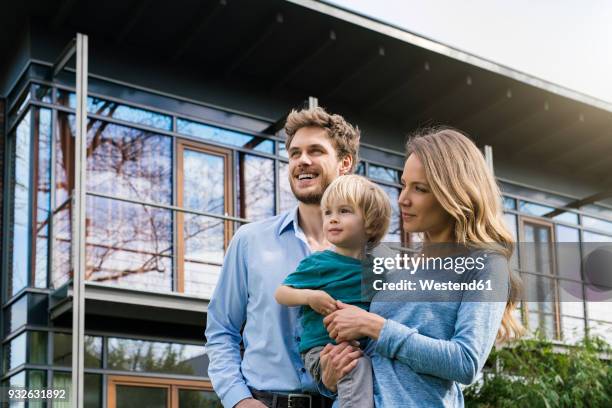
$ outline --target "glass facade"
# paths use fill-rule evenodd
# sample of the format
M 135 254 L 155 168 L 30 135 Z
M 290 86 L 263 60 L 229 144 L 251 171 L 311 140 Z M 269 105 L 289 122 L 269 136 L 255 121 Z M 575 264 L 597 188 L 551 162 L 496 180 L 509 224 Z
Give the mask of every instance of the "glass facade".
M 149 292 L 209 299 L 214 289 L 228 243 L 240 224 L 269 218 L 297 205 L 288 180 L 288 161 L 285 143 L 277 135 L 266 135 L 178 114 L 97 95 L 88 97 L 86 213 L 86 281 L 94 283 Z M 8 248 L 5 273 L 3 365 L 5 383 L 70 387 L 73 339 L 70 333 L 49 325 L 48 294 L 71 281 L 72 192 L 75 179 L 75 97 L 73 91 L 60 84 L 31 83 L 9 116 L 7 228 Z M 530 330 L 571 344 L 588 334 L 602 336 L 612 343 L 612 322 L 608 303 L 596 301 L 602 296 L 589 288 L 582 274 L 580 259 L 589 253 L 590 243 L 612 242 L 612 209 L 592 205 L 580 210 L 557 211 L 572 199 L 503 182 L 505 223 L 517 241 L 551 243 L 548 252 L 534 256 L 519 245 L 512 266 L 520 271 L 528 291 L 540 287 L 552 295 L 550 302 L 525 302 L 518 311 Z M 174 394 L 180 407 L 220 407 L 220 403 L 207 384 L 189 385 L 168 381 L 160 384 L 130 383 L 119 377 L 154 376 L 192 380 L 207 378 L 208 361 L 202 344 L 182 340 L 122 334 L 121 330 L 110 333 L 89 332 L 85 337 L 86 407 L 100 407 L 110 384 L 115 388 L 116 406 L 132 406 L 135 398 L 154 406 Z M 388 195 L 394 211 L 386 241 L 401 242 L 404 238 L 397 201 L 401 190 L 400 179 L 402 170 L 364 157 L 355 171 L 380 185 Z M 556 268 L 547 268 L 552 258 Z

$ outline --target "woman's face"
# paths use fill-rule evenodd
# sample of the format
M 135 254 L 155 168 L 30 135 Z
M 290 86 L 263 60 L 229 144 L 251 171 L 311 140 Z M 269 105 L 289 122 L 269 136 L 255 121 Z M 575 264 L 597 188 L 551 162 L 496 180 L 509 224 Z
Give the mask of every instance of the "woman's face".
M 401 181 L 403 187 L 398 200 L 401 213 L 404 231 L 409 232 L 420 232 L 425 233 L 427 239 L 440 242 L 446 240 L 450 240 L 451 222 L 451 217 L 443 208 L 435 197 L 427 180 L 424 166 L 415 154 L 411 154 L 406 161 L 404 167 Z

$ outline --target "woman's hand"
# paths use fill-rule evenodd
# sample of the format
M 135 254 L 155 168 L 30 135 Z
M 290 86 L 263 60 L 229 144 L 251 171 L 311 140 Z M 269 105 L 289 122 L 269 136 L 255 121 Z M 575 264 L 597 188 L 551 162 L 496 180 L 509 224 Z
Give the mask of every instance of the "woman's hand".
M 320 290 L 309 290 L 307 297 L 307 301 L 309 306 L 315 311 L 321 315 L 326 316 L 333 312 L 337 309 L 336 300 L 332 298 L 329 294 L 324 291 Z
M 337 392 L 337 385 L 338 381 L 353 369 L 357 364 L 359 359 L 363 354 L 361 350 L 347 342 L 344 342 L 337 345 L 327 344 L 320 353 L 320 362 L 322 373 L 322 382 L 331 392 Z
M 325 325 L 330 337 L 334 339 L 337 343 L 358 339 L 364 337 L 368 337 L 377 340 L 384 325 L 385 319 L 376 314 L 368 312 L 356 306 L 350 305 L 337 301 L 337 310 L 324 318 L 323 322 Z

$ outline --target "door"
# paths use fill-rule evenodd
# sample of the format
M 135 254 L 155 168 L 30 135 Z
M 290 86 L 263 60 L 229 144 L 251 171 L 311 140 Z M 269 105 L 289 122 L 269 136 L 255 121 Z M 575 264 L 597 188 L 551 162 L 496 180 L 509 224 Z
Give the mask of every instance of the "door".
M 215 394 L 209 381 L 178 380 L 159 378 L 128 376 L 109 376 L 107 396 L 109 408 L 132 408 L 136 406 L 151 408 L 222 408 L 221 402 Z
M 523 283 L 524 297 L 527 301 L 523 309 L 524 316 L 530 330 L 538 330 L 549 338 L 560 338 L 558 292 L 554 251 L 554 229 L 552 223 L 541 220 L 521 217 L 520 222 L 520 267 Z
M 177 236 L 177 291 L 204 297 L 210 297 L 217 281 L 225 250 L 232 235 L 232 223 L 223 219 L 191 213 L 190 210 L 221 216 L 232 214 L 233 192 L 232 154 L 230 150 L 187 141 L 177 141 L 177 206 L 185 211 L 176 212 Z

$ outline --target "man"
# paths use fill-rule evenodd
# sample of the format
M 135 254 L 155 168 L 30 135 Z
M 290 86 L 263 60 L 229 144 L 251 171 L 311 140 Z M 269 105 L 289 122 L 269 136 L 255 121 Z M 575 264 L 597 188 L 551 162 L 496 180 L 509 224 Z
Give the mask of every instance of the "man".
M 274 298 L 274 291 L 301 260 L 312 252 L 323 250 L 331 246 L 324 237 L 320 205 L 321 198 L 328 185 L 338 176 L 352 172 L 358 160 L 359 132 L 339 115 L 331 115 L 321 108 L 290 112 L 285 127 L 289 160 L 289 180 L 292 191 L 298 201 L 298 207 L 270 219 L 245 225 L 237 230 L 228 248 L 218 283 L 208 308 L 206 334 L 206 351 L 210 360 L 208 372 L 215 390 L 226 408 L 303 407 L 325 407 L 327 403 L 317 394 L 317 387 L 304 367 L 298 352 L 300 329 L 298 321 L 299 309 L 278 305 Z M 244 342 L 244 357 L 240 353 L 240 340 Z

